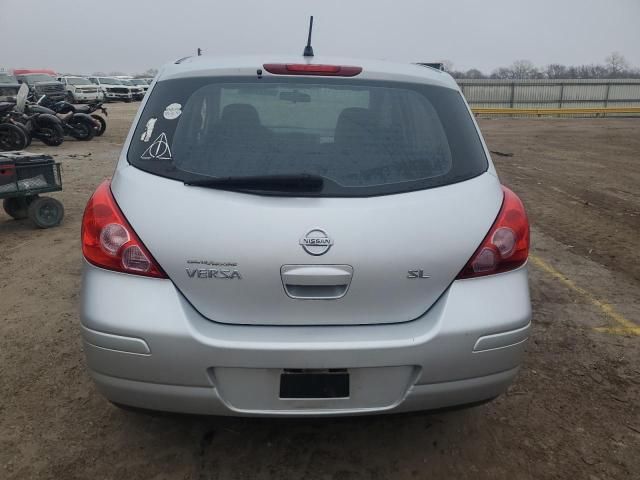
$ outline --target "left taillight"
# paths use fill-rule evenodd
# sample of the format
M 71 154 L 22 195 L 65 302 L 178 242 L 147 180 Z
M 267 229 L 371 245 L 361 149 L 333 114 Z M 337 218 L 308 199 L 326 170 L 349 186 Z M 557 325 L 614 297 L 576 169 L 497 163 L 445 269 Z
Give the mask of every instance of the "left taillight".
M 131 227 L 115 201 L 110 188 L 110 180 L 105 180 L 96 190 L 86 206 L 83 217 L 81 234 L 83 254 L 87 261 L 99 267 L 120 272 L 159 278 L 168 278 Z

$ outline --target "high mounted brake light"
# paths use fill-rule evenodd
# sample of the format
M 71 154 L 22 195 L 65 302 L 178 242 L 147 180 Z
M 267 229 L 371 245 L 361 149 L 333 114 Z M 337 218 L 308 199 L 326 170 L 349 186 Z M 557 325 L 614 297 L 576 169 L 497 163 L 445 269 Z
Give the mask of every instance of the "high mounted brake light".
M 362 67 L 354 66 L 331 65 L 321 64 L 264 64 L 263 66 L 266 71 L 273 74 L 282 75 L 304 75 L 327 76 L 354 77 L 362 72 Z
M 528 219 L 522 202 L 514 192 L 503 186 L 504 196 L 502 206 L 494 223 L 482 243 L 460 273 L 456 279 L 472 278 L 504 272 L 516 269 L 525 263 L 528 257 L 530 241 L 530 235 Z
M 126 273 L 159 278 L 169 278 L 154 259 L 134 231 L 117 205 L 110 188 L 110 181 L 106 180 L 98 187 L 86 206 L 82 222 L 82 248 L 85 259 L 92 264 L 105 269 Z

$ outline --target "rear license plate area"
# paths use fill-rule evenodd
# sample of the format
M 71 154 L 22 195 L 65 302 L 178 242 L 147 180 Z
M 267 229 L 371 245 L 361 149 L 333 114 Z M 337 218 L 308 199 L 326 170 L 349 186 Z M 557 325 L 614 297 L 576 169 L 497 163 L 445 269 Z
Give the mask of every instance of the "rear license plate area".
M 280 384 L 279 395 L 280 399 L 317 399 L 340 398 L 349 398 L 349 372 L 345 369 L 314 370 L 298 369 L 285 369 L 280 376 Z

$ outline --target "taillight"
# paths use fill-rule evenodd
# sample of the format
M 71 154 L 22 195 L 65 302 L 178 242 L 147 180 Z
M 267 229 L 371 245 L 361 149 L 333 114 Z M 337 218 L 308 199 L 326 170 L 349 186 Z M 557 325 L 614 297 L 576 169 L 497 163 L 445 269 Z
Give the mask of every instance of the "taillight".
M 264 64 L 263 66 L 266 71 L 273 74 L 286 75 L 305 75 L 328 76 L 352 77 L 362 73 L 362 67 L 352 66 L 331 65 L 317 64 Z
M 516 194 L 509 189 L 503 186 L 504 199 L 501 209 L 492 227 L 480 246 L 459 274 L 457 279 L 471 278 L 499 273 L 515 269 L 524 264 L 528 257 L 530 240 L 529 225 L 526 213 L 523 204 Z
M 117 205 L 110 188 L 110 181 L 105 180 L 97 189 L 89 201 L 84 212 L 81 237 L 83 254 L 87 261 L 99 267 L 120 272 L 160 278 L 167 278 L 167 276 L 148 251 L 131 227 Z

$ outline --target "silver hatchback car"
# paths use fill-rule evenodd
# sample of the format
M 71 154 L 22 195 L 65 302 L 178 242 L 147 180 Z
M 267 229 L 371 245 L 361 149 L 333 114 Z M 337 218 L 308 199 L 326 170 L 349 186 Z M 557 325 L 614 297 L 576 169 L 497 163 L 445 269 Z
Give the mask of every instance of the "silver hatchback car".
M 218 58 L 194 57 L 164 67 L 152 84 L 129 133 L 112 180 L 100 185 L 88 203 L 81 226 L 84 263 L 81 310 L 82 333 L 89 370 L 99 390 L 113 403 L 149 409 L 214 415 L 339 415 L 431 409 L 484 402 L 501 394 L 516 377 L 529 332 L 531 312 L 526 263 L 529 249 L 529 225 L 522 203 L 514 193 L 500 184 L 478 127 L 456 83 L 448 74 L 425 66 L 326 58 L 302 59 Z

